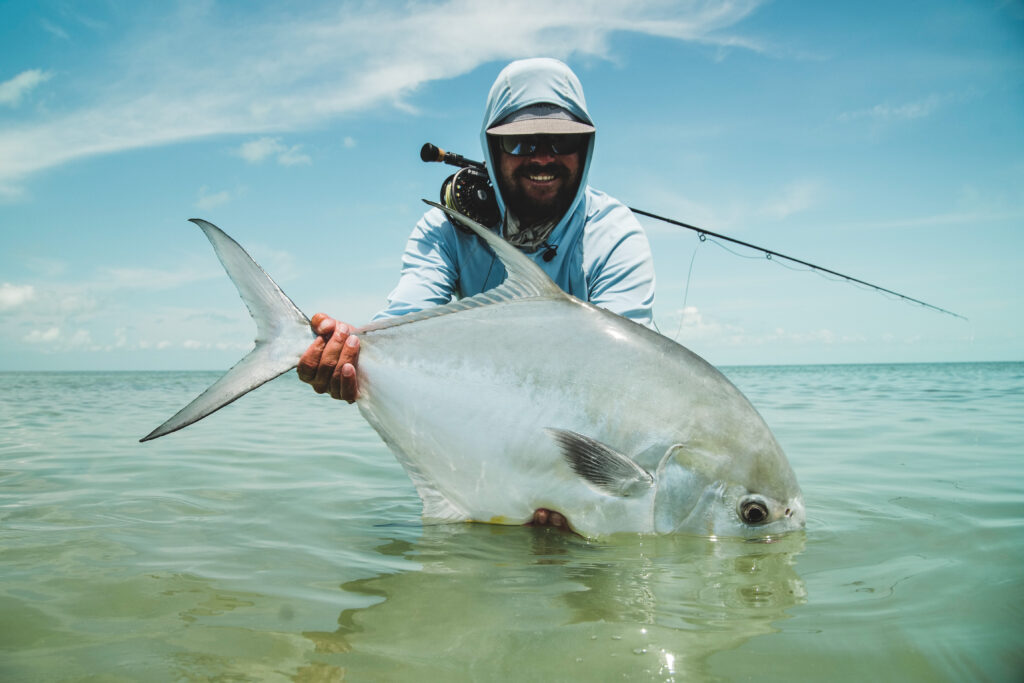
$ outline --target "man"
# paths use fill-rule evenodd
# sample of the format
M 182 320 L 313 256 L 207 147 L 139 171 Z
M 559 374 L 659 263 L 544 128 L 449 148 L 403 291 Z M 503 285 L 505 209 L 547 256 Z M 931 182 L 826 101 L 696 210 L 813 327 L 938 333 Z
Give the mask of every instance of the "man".
M 534 260 L 565 292 L 653 328 L 654 269 L 649 246 L 641 226 L 625 205 L 586 184 L 594 147 L 595 131 L 578 78 L 565 64 L 553 59 L 539 58 L 512 62 L 499 74 L 489 94 L 481 136 L 483 151 L 502 217 L 500 234 Z M 400 279 L 377 318 L 403 315 L 489 290 L 505 280 L 505 268 L 481 241 L 464 229 L 456 228 L 439 209 L 430 209 L 416 225 L 403 255 Z M 318 312 L 311 321 L 317 337 L 299 362 L 298 375 L 318 392 L 352 403 L 358 394 L 356 367 L 360 343 L 352 327 Z M 534 522 L 561 525 L 558 514 L 538 509 Z

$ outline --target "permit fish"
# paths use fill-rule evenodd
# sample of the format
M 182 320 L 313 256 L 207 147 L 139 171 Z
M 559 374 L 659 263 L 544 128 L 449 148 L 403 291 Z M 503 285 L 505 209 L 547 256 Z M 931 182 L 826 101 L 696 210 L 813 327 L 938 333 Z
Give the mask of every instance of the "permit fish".
M 564 293 L 537 265 L 495 233 L 446 207 L 427 202 L 474 231 L 504 264 L 509 275 L 499 288 L 404 316 L 374 321 L 355 331 L 361 338 L 356 406 L 405 468 L 422 500 L 424 523 L 477 522 L 517 525 L 528 522 L 539 507 L 562 513 L 572 531 L 592 540 L 621 532 L 659 534 L 686 533 L 710 536 L 765 537 L 802 528 L 806 519 L 802 494 L 786 456 L 768 426 L 744 395 L 718 370 L 684 346 L 641 325 Z M 308 319 L 236 241 L 208 221 L 191 219 L 206 235 L 257 324 L 256 347 L 214 384 L 142 440 L 156 439 L 196 422 L 266 382 L 294 368 L 314 337 Z

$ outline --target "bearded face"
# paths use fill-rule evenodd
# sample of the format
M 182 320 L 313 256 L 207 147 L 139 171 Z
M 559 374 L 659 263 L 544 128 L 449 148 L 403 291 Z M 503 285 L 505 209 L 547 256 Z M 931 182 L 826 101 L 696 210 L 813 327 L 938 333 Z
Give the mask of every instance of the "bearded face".
M 495 151 L 500 189 L 507 208 L 526 226 L 559 220 L 565 214 L 577 192 L 586 151 L 585 147 L 568 154 L 555 154 L 549 146 L 540 145 L 531 155 L 514 155 L 506 153 L 498 145 Z

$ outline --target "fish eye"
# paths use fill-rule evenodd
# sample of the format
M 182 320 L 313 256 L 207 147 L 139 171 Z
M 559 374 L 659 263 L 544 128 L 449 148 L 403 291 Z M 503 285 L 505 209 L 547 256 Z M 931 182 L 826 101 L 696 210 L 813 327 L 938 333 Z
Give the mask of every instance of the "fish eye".
M 754 525 L 761 524 L 768 521 L 769 513 L 767 505 L 760 499 L 749 498 L 742 501 L 740 505 L 739 511 L 741 518 L 745 523 Z

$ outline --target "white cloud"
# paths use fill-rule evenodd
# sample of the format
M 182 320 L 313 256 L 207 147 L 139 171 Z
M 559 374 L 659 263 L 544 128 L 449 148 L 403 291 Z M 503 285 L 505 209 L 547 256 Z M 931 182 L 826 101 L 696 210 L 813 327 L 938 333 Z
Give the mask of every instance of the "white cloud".
M 91 333 L 85 329 L 79 329 L 70 334 L 62 334 L 62 328 L 54 326 L 33 330 L 22 339 L 27 343 L 40 346 L 39 351 L 46 353 L 50 353 L 68 350 L 83 351 L 96 351 L 101 349 L 93 343 Z
M 74 349 L 89 348 L 92 344 L 91 333 L 87 330 L 83 329 L 78 329 L 66 340 L 65 347 Z
M 828 346 L 866 342 L 864 335 L 842 335 L 828 329 L 822 329 L 803 331 L 793 331 L 779 327 L 752 332 L 742 326 L 715 319 L 708 319 L 696 306 L 687 306 L 668 315 L 661 329 L 662 333 L 686 345 L 697 344 L 710 348 L 726 347 L 743 349 L 778 344 L 797 346 Z
M 13 203 L 24 198 L 26 194 L 24 188 L 18 185 L 0 182 L 0 203 Z
M 285 148 L 277 138 L 267 137 L 260 138 L 243 143 L 237 151 L 238 155 L 250 163 L 260 163 L 270 156 L 281 153 Z
M 237 154 L 250 163 L 260 163 L 271 157 L 276 157 L 279 164 L 286 166 L 305 164 L 310 164 L 312 160 L 309 156 L 301 152 L 301 144 L 289 147 L 281 143 L 280 139 L 272 137 L 263 137 L 242 144 L 237 151 Z
M 280 164 L 285 166 L 302 165 L 307 165 L 312 163 L 311 158 L 307 155 L 300 152 L 301 146 L 296 145 L 290 148 L 278 155 L 277 159 Z
M 199 196 L 195 204 L 195 207 L 202 210 L 208 210 L 232 201 L 235 197 L 230 191 L 226 190 L 211 193 L 207 186 L 202 186 L 199 191 Z
M 60 327 L 50 327 L 39 330 L 32 330 L 29 334 L 24 337 L 24 341 L 34 344 L 39 343 L 48 343 L 56 341 L 60 338 Z
M 80 284 L 80 288 L 84 291 L 106 292 L 121 290 L 167 290 L 198 282 L 223 277 L 223 271 L 212 264 L 203 266 L 184 263 L 179 268 L 171 270 L 137 267 L 103 267 L 98 270 L 99 276 L 94 281 Z
M 0 286 L 0 311 L 9 310 L 17 308 L 31 300 L 35 297 L 35 290 L 33 286 L 29 285 L 16 285 L 4 282 Z
M 0 83 L 0 105 L 17 106 L 25 95 L 42 83 L 50 79 L 53 74 L 37 69 L 31 69 L 21 73 L 7 81 Z
M 70 40 L 70 35 L 62 28 L 45 19 L 41 19 L 40 24 L 43 29 L 52 35 L 62 40 Z
M 783 188 L 779 195 L 766 203 L 758 213 L 776 220 L 782 220 L 812 207 L 821 193 L 821 185 L 818 181 L 806 180 L 801 180 L 792 183 Z
M 767 221 L 782 221 L 819 205 L 828 187 L 824 181 L 811 178 L 802 178 L 775 185 L 766 181 L 762 187 L 734 196 L 729 196 L 727 201 L 697 200 L 681 195 L 675 184 L 665 184 L 659 179 L 652 180 L 644 189 L 645 195 L 644 203 L 650 206 L 665 207 L 658 211 L 659 215 L 685 217 L 685 221 L 695 226 L 719 233 L 733 233 L 737 238 Z M 640 218 L 646 230 L 650 235 L 679 234 L 680 228 L 654 219 Z
M 921 100 L 899 104 L 881 103 L 869 108 L 843 113 L 838 116 L 839 121 L 845 123 L 860 120 L 868 120 L 878 122 L 905 121 L 927 117 L 933 113 L 943 102 L 945 98 L 934 94 Z
M 59 113 L 12 122 L 0 132 L 0 190 L 12 198 L 27 175 L 81 158 L 219 135 L 270 135 L 245 150 L 252 162 L 271 157 L 283 164 L 308 164 L 312 160 L 297 147 L 287 147 L 272 135 L 284 131 L 302 130 L 347 113 L 382 105 L 405 107 L 404 99 L 427 81 L 457 77 L 485 63 L 532 54 L 609 58 L 608 38 L 616 32 L 632 32 L 725 47 L 760 48 L 729 30 L 758 7 L 759 1 L 673 3 L 662 0 L 567 0 L 555 6 L 536 0 L 502 4 L 451 0 L 395 7 L 357 3 L 305 5 L 303 11 L 270 9 L 247 14 L 245 22 L 230 23 L 221 13 L 180 9 L 109 46 L 102 69 L 84 65 L 67 80 L 82 91 L 94 93 L 91 101 Z M 444 35 L 444 40 L 423 40 L 423 35 Z

